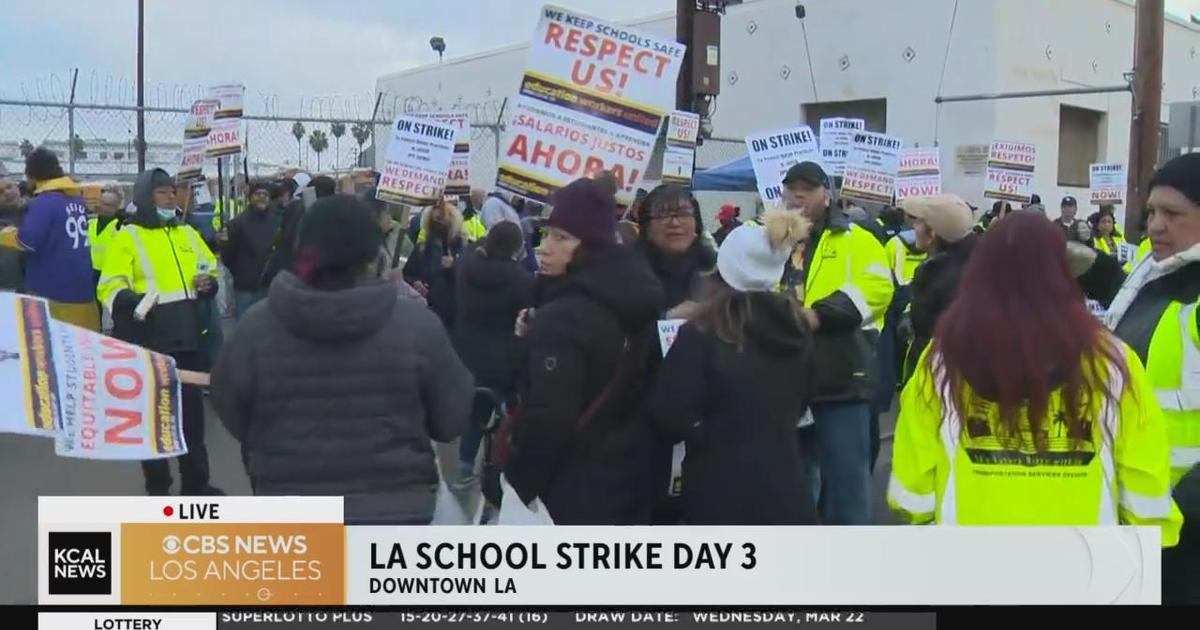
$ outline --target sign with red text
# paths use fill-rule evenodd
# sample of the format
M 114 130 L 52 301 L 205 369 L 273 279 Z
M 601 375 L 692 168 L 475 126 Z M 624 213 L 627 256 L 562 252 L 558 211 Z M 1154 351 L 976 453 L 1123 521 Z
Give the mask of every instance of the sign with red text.
M 691 112 L 673 111 L 669 117 L 663 163 L 661 181 L 665 184 L 678 184 L 691 186 L 692 181 L 695 153 L 699 130 L 699 115 Z
M 209 100 L 198 100 L 193 102 L 185 125 L 185 138 L 206 137 L 211 129 L 214 116 L 219 105 L 219 101 Z
M 239 84 L 212 86 L 208 92 L 208 100 L 218 103 L 213 113 L 211 128 L 207 136 L 206 157 L 222 157 L 242 152 L 245 133 L 243 115 L 245 87 Z
M 1029 203 L 1033 193 L 1033 182 L 1037 154 L 1036 145 L 1025 143 L 1002 141 L 993 141 L 990 146 L 986 170 L 986 183 L 983 197 L 987 198 L 1020 203 Z
M 940 160 L 940 151 L 938 147 L 905 149 L 901 151 L 896 181 L 896 198 L 897 202 L 913 197 L 939 195 L 942 191 L 942 184 Z
M 545 203 L 554 192 L 577 178 L 589 177 L 602 170 L 610 170 L 618 183 L 617 202 L 628 205 L 644 177 L 664 115 L 674 106 L 676 81 L 686 47 L 673 41 L 547 4 L 536 28 L 515 105 L 502 140 L 496 187 Z
M 471 154 L 470 143 L 471 131 L 469 114 L 463 110 L 458 112 L 432 112 L 408 113 L 407 115 L 414 118 L 431 120 L 452 126 L 455 130 L 453 154 L 450 161 L 444 194 L 448 196 L 453 195 L 468 195 L 470 191 L 470 162 Z
M 175 457 L 188 451 L 182 432 L 180 384 L 173 359 L 104 335 L 52 319 L 45 300 L 13 293 L 0 293 L 0 390 L 5 400 L 17 402 L 0 415 L 0 431 L 55 437 L 56 453 L 63 456 L 107 460 L 141 460 Z
M 816 138 L 809 126 L 803 126 L 756 133 L 746 137 L 746 143 L 754 171 L 757 186 L 766 208 L 782 205 L 782 181 L 788 169 L 795 164 L 805 161 L 819 162 L 820 156 Z
M 872 132 L 861 131 L 854 134 L 842 181 L 841 193 L 843 197 L 864 202 L 890 204 L 893 200 L 902 142 L 900 138 Z
M 178 183 L 187 183 L 198 181 L 202 177 L 207 145 L 207 135 L 196 137 L 187 137 L 185 131 L 185 137 L 182 144 L 181 161 L 176 177 Z
M 432 205 L 443 193 L 447 183 L 450 162 L 453 154 L 457 132 L 453 126 L 425 118 L 401 114 L 394 123 L 383 170 L 377 189 L 376 198 L 382 201 L 420 207 Z
M 838 117 L 822 119 L 820 123 L 820 134 L 819 141 L 821 153 L 821 162 L 828 175 L 832 177 L 840 177 L 844 175 L 845 165 L 848 159 L 854 134 L 865 130 L 865 121 L 861 119 L 854 119 Z
M 1090 198 L 1091 204 L 1100 205 L 1114 205 L 1123 204 L 1127 185 L 1127 172 L 1125 164 L 1098 164 L 1090 164 Z

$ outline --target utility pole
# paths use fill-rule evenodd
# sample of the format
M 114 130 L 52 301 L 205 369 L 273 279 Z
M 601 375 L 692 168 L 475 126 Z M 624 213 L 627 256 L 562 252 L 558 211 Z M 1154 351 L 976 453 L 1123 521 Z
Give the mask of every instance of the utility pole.
M 696 6 L 695 0 L 677 0 L 676 17 L 676 41 L 687 46 L 677 81 L 676 109 L 682 111 L 693 111 L 693 105 L 695 98 L 692 78 L 693 40 Z
M 1125 226 L 1126 234 L 1141 236 L 1141 218 L 1150 180 L 1158 160 L 1161 116 L 1164 20 L 1164 0 L 1137 0 L 1135 28 L 1133 82 L 1133 94 Z
M 145 172 L 146 147 L 145 136 L 144 105 L 144 10 L 145 4 L 144 0 L 138 0 L 137 54 L 137 66 L 136 70 L 137 78 L 137 151 L 138 173 Z

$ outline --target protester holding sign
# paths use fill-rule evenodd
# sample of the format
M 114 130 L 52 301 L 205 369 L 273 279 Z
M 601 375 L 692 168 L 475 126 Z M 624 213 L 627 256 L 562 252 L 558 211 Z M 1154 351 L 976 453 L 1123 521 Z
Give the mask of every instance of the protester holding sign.
M 199 301 L 211 299 L 217 292 L 217 260 L 194 228 L 181 224 L 177 211 L 175 180 L 162 169 L 152 169 L 141 174 L 134 185 L 133 197 L 136 213 L 109 243 L 96 297 L 113 316 L 115 337 L 173 357 L 179 369 L 208 371 L 205 335 L 209 320 Z M 204 434 L 204 407 L 200 388 L 188 385 L 182 389 L 183 429 L 189 452 L 179 459 L 182 495 L 211 495 L 224 493 L 210 485 L 209 463 Z M 147 494 L 167 495 L 173 483 L 169 466 L 165 459 L 142 462 Z
M 812 393 L 813 341 L 798 303 L 775 289 L 795 245 L 807 236 L 809 225 L 799 214 L 775 210 L 766 212 L 759 225 L 746 225 L 733 230 L 718 254 L 716 275 L 711 277 L 707 298 L 694 318 L 682 327 L 657 376 L 651 406 L 656 426 L 669 440 L 686 440 L 687 453 L 683 463 L 683 496 L 686 523 L 696 525 L 808 525 L 817 523 L 816 511 L 794 429 Z
M 1102 206 L 1095 219 L 1095 233 L 1094 246 L 1099 252 L 1117 259 L 1123 266 L 1124 272 L 1129 273 L 1132 269 L 1133 258 L 1136 254 L 1136 246 L 1127 243 L 1125 239 L 1117 228 L 1112 206 Z

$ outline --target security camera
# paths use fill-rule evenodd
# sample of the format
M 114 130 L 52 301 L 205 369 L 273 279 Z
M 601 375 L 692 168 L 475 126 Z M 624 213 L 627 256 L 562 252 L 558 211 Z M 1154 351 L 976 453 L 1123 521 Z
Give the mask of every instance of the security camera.
M 795 15 L 798 20 L 803 20 L 806 16 L 806 11 L 805 7 L 801 2 L 797 2 L 795 6 Z

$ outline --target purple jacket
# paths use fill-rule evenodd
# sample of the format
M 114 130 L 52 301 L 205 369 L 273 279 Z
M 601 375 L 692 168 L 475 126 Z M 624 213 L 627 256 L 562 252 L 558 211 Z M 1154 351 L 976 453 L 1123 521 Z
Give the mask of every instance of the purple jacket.
M 26 290 L 35 295 L 59 302 L 86 303 L 96 301 L 96 288 L 88 236 L 88 220 L 87 211 L 77 185 L 68 178 L 64 177 L 40 183 L 35 195 L 27 205 L 25 217 L 18 231 L 18 240 L 27 250 L 25 276 Z

